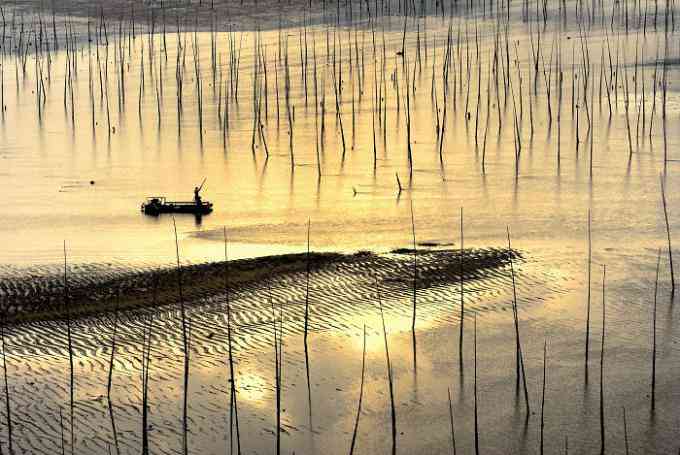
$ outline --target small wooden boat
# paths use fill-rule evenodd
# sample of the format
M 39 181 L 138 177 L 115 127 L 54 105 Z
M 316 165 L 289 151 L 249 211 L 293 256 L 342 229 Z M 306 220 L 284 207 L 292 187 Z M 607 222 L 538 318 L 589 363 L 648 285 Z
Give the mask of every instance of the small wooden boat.
M 167 201 L 165 197 L 160 196 L 148 197 L 145 202 L 141 205 L 141 211 L 145 214 L 155 216 L 165 213 L 184 213 L 198 215 L 205 215 L 211 213 L 213 210 L 213 204 L 207 201 L 203 201 L 199 204 L 193 201 Z

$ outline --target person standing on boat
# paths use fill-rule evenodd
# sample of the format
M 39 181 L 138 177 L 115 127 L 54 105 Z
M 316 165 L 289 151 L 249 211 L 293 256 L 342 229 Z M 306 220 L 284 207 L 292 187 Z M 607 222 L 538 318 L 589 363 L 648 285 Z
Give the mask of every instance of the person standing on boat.
M 204 179 L 200 186 L 201 187 L 195 187 L 194 190 L 194 201 L 197 206 L 201 206 L 202 204 L 202 200 L 200 196 L 200 192 L 202 189 L 205 183 L 206 179 Z
M 197 206 L 199 206 L 202 204 L 202 200 L 200 194 L 200 189 L 199 187 L 195 187 L 194 190 L 194 201 Z

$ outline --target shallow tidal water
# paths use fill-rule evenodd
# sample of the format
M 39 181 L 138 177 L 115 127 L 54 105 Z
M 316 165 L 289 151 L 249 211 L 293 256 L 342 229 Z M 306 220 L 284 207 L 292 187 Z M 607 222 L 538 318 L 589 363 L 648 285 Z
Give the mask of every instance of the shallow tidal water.
M 88 282 L 172 265 L 175 258 L 173 219 L 142 216 L 138 206 L 148 195 L 190 200 L 192 187 L 207 177 L 204 198 L 215 202 L 215 212 L 200 219 L 176 216 L 181 262 L 198 263 L 224 259 L 223 226 L 228 230 L 230 259 L 305 251 L 309 219 L 311 248 L 316 251 L 374 250 L 389 256 L 392 248 L 412 246 L 412 209 L 416 242 L 459 248 L 462 210 L 465 248 L 507 247 L 506 226 L 521 257 L 515 264 L 520 327 L 531 410 L 527 419 L 522 392 L 516 385 L 511 271 L 507 264 L 465 283 L 462 361 L 459 353 L 460 292 L 458 283 L 416 290 L 415 359 L 411 329 L 412 277 L 379 275 L 395 389 L 398 452 L 442 453 L 452 451 L 448 399 L 451 393 L 457 451 L 474 451 L 474 328 L 476 323 L 479 441 L 483 453 L 539 453 L 543 344 L 547 346 L 544 444 L 546 452 L 592 453 L 600 449 L 599 411 L 602 302 L 606 309 L 604 403 L 607 452 L 622 453 L 627 439 L 632 453 L 670 453 L 678 450 L 678 349 L 660 185 L 665 184 L 671 236 L 680 231 L 677 170 L 678 124 L 677 65 L 667 65 L 667 127 L 661 121 L 661 91 L 652 99 L 654 64 L 664 56 L 662 26 L 646 30 L 589 23 L 586 41 L 592 62 L 587 109 L 578 94 L 572 111 L 572 85 L 580 91 L 582 41 L 572 12 L 567 21 L 523 21 L 520 5 L 513 5 L 508 33 L 511 88 L 500 85 L 497 96 L 489 63 L 494 53 L 495 19 L 484 15 L 429 16 L 408 22 L 405 59 L 401 59 L 403 17 L 262 31 L 256 48 L 255 32 L 173 33 L 111 39 L 108 46 L 78 45 L 73 104 L 63 96 L 67 53 L 53 52 L 45 103 L 38 114 L 32 57 L 24 71 L 16 55 L 3 56 L 4 119 L 0 125 L 1 267 L 4 300 L 12 298 L 12 282 L 29 278 L 38 290 L 61 272 L 65 240 L 70 280 Z M 364 325 L 367 332 L 366 382 L 355 453 L 390 453 L 390 412 L 386 360 L 374 272 L 369 268 L 310 275 L 310 393 L 308 397 L 302 330 L 305 293 L 305 274 L 273 276 L 267 286 L 232 295 L 242 453 L 273 453 L 275 445 L 274 319 L 283 317 L 282 446 L 285 453 L 348 453 L 358 405 Z M 125 314 L 118 328 L 111 409 L 105 397 L 112 330 L 110 316 L 74 321 L 76 395 L 74 453 L 132 453 L 141 450 L 141 314 Z M 14 445 L 20 453 L 52 453 L 61 443 L 60 408 L 63 414 L 66 448 L 70 448 L 68 356 L 64 323 L 48 322 L 8 328 L 6 340 Z M 229 449 L 229 395 L 224 294 L 187 303 L 191 327 L 188 442 L 191 453 L 223 453 Z M 163 305 L 154 313 L 149 388 L 151 453 L 182 453 L 182 346 L 177 308 Z M 631 93 L 632 155 L 629 151 L 623 81 L 611 82 L 611 99 L 604 96 L 599 79 L 610 72 L 607 50 L 618 56 Z M 650 411 L 652 302 L 658 249 L 662 251 L 658 294 L 656 410 Z M 450 23 L 453 38 L 446 127 L 440 161 L 435 127 L 442 116 L 442 68 Z M 590 361 L 586 381 L 584 361 L 588 276 L 587 211 L 592 215 L 592 251 Z M 267 98 L 260 98 L 263 137 L 252 150 L 254 85 L 267 84 Z M 283 45 L 288 39 L 293 155 L 284 93 Z M 413 170 L 408 174 L 405 81 L 412 83 L 410 99 Z M 178 39 L 185 56 L 182 113 L 176 109 Z M 531 46 L 541 29 L 543 61 L 535 80 Z M 240 49 L 238 103 L 230 64 L 235 46 Z M 195 80 L 194 45 L 202 72 L 201 121 Z M 315 74 L 318 102 L 325 92 L 324 137 L 313 96 Z M 557 68 L 562 68 L 563 91 L 558 130 Z M 333 55 L 340 80 L 337 117 L 333 79 Z M 654 106 L 656 111 L 651 133 L 638 134 Z M 551 117 L 549 121 L 545 77 L 551 66 Z M 269 68 L 255 77 L 255 48 Z M 677 39 L 670 39 L 667 62 L 678 56 Z M 211 67 L 211 40 L 215 39 L 215 84 Z M 522 145 L 516 156 L 515 112 Z M 384 113 L 384 126 L 376 119 L 376 98 Z M 221 126 L 228 105 L 229 131 Z M 592 143 L 585 115 L 592 115 Z M 108 66 L 108 84 L 98 78 Z M 479 61 L 476 56 L 475 27 L 479 37 Z M 607 265 L 603 299 L 602 266 Z

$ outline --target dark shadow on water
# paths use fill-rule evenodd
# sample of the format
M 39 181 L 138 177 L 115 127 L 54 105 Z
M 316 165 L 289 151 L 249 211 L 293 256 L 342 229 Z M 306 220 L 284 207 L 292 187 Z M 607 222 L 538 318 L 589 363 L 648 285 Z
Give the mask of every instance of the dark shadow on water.
M 320 205 L 321 199 L 321 180 L 322 180 L 320 175 L 318 175 L 317 178 L 316 183 L 315 204 L 315 208 L 318 209 Z
M 481 178 L 481 186 L 483 198 L 485 202 L 485 203 L 489 201 L 489 194 L 488 190 L 487 177 L 486 173 L 482 173 Z
M 527 438 L 529 425 L 530 415 L 529 413 L 524 413 L 524 418 L 522 426 L 522 430 L 520 436 L 520 453 L 527 453 Z
M 412 331 L 412 349 L 413 367 L 414 379 L 417 375 L 417 349 L 416 336 L 415 331 Z
M 266 157 L 262 165 L 262 168 L 260 174 L 260 180 L 259 185 L 260 183 L 260 190 L 266 176 L 267 168 L 268 170 L 269 159 L 270 158 Z M 255 166 L 257 169 L 257 161 L 256 157 L 254 157 Z
M 673 313 L 675 297 L 673 296 L 669 296 L 669 303 L 667 311 L 667 315 L 665 319 L 666 324 L 665 325 L 665 329 L 664 327 L 665 333 L 671 334 L 672 333 L 674 317 L 674 311 Z

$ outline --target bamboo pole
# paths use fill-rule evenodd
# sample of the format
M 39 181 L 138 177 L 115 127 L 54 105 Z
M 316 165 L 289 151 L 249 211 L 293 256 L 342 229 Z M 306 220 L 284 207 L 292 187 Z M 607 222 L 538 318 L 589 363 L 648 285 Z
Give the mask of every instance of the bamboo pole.
M 606 269 L 606 265 L 603 265 L 602 286 L 602 333 L 601 344 L 600 367 L 600 379 L 599 402 L 599 412 L 600 434 L 600 454 L 604 455 L 605 451 L 605 427 L 604 404 L 604 368 L 605 328 L 605 289 Z
M 233 453 L 233 436 L 232 427 L 236 429 L 236 439 L 237 455 L 241 455 L 240 429 L 238 415 L 236 380 L 233 355 L 231 311 L 229 276 L 230 276 L 229 269 L 228 244 L 226 226 L 223 229 L 225 260 L 224 265 L 224 277 L 225 295 L 227 315 L 227 330 L 228 352 L 230 395 L 230 454 Z
M 363 330 L 363 342 L 362 363 L 361 374 L 360 391 L 358 405 L 357 414 L 354 426 L 353 431 L 349 454 L 353 455 L 355 446 L 359 422 L 360 417 L 362 408 L 364 385 L 365 371 L 366 349 L 366 326 L 364 323 Z
M 657 313 L 657 300 L 658 286 L 661 252 L 659 248 L 656 269 L 655 282 L 654 289 L 653 310 L 652 341 L 652 366 L 651 389 L 651 408 L 653 412 L 655 409 L 655 396 L 656 374 L 657 341 L 656 331 Z
M 671 238 L 669 221 L 668 214 L 663 176 L 660 175 L 660 179 L 662 199 L 666 229 L 668 245 L 669 262 L 670 266 L 671 280 L 671 299 L 674 299 L 675 285 L 672 251 Z
M 397 447 L 397 436 L 396 413 L 394 397 L 393 378 L 386 332 L 386 328 L 383 309 L 380 294 L 380 285 L 376 276 L 376 289 L 382 324 L 384 344 L 385 348 L 387 369 L 391 411 L 391 433 L 392 447 L 391 451 L 392 455 L 396 455 Z
M 8 440 L 7 441 L 9 453 L 11 455 L 14 453 L 13 447 L 12 426 L 10 396 L 8 382 L 8 378 L 5 343 L 5 322 L 4 315 L 1 322 L 0 320 L 0 336 L 2 343 L 2 356 L 3 364 L 4 386 L 5 398 Z

